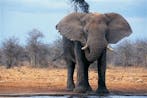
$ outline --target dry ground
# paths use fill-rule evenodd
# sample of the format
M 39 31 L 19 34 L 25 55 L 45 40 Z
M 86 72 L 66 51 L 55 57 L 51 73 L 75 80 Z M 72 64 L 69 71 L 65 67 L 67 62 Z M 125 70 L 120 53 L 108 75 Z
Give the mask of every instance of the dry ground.
M 66 74 L 67 70 L 66 69 L 50 68 L 33 68 L 26 66 L 22 66 L 24 67 L 15 67 L 11 69 L 7 69 L 3 67 L 0 67 L 0 94 L 11 94 L 30 93 L 50 93 L 55 92 L 53 93 L 60 92 L 67 92 L 66 89 Z M 124 67 L 126 68 L 120 67 L 109 67 L 107 70 L 107 81 L 106 81 L 109 91 L 115 93 L 119 93 L 126 94 L 124 93 L 139 94 L 143 94 L 147 95 L 147 69 L 138 67 Z M 92 70 L 90 70 L 89 79 L 91 85 L 94 91 L 97 87 L 97 72 Z M 74 80 L 76 80 L 76 73 L 74 76 Z

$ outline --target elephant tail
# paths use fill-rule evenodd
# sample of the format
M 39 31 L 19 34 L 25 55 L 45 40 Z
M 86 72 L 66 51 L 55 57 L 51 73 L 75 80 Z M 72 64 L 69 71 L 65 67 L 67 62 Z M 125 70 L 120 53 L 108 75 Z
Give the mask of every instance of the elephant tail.
M 53 62 L 61 58 L 62 58 L 64 53 L 60 53 L 62 54 L 52 59 Z

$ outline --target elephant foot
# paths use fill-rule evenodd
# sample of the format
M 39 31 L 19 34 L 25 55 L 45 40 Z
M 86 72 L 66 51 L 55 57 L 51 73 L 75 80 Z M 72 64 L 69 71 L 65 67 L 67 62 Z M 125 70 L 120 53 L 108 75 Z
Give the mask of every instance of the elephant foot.
M 108 89 L 105 87 L 98 87 L 97 91 L 96 89 L 96 94 L 101 95 L 108 95 L 109 93 Z
M 88 87 L 82 86 L 77 86 L 74 90 L 74 92 L 79 93 L 88 93 L 92 92 L 92 89 L 89 85 Z
M 76 86 L 72 83 L 73 84 L 68 84 L 67 87 L 68 92 L 69 91 L 73 91 L 75 87 Z
M 7 66 L 6 69 L 10 69 L 11 67 L 12 66 Z

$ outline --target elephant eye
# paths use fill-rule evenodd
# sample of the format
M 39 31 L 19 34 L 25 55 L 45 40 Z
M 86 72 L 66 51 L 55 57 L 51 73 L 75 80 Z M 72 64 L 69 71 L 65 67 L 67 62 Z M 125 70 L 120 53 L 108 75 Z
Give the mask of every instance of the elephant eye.
M 86 29 L 85 31 L 87 34 L 88 30 L 88 29 Z
M 87 41 L 88 33 L 88 29 L 85 29 L 84 32 L 84 36 Z
M 86 31 L 84 34 L 84 38 L 87 40 L 88 35 Z
M 84 27 L 84 32 L 87 33 L 88 31 L 87 26 Z
M 102 22 L 102 20 L 100 20 L 99 19 L 98 24 L 101 24 Z

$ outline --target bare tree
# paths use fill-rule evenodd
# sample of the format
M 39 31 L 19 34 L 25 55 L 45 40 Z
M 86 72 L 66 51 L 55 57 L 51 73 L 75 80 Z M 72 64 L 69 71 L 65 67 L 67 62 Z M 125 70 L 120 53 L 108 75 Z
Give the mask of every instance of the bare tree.
M 19 59 L 22 53 L 23 48 L 19 45 L 19 42 L 17 38 L 13 37 L 11 38 L 10 38 L 7 40 L 3 42 L 2 51 L 3 52 L 2 55 L 2 59 L 3 63 L 8 67 L 6 68 L 9 68 L 14 65 L 18 65 L 18 63 L 20 59 Z
M 133 65 L 133 59 L 132 59 L 134 56 L 134 48 L 131 42 L 127 41 L 125 41 L 123 45 L 118 48 L 118 50 L 121 52 L 118 52 L 122 55 L 121 58 L 123 66 L 129 66 Z
M 3 53 L 1 48 L 0 51 L 0 65 L 3 65 L 3 61 L 2 59 L 3 55 L 2 57 Z
M 61 55 L 62 55 L 63 51 L 63 45 L 62 47 L 63 43 L 62 45 L 62 39 L 57 39 L 57 40 L 53 42 L 50 46 L 50 53 L 52 58 L 55 58 Z
M 38 47 L 38 51 L 39 49 L 38 55 L 39 65 L 41 65 L 41 67 L 47 67 L 48 66 L 49 58 L 50 54 L 49 56 L 50 53 L 49 46 L 48 44 L 39 44 Z
M 126 41 L 122 43 L 116 48 L 116 52 L 118 53 L 108 53 L 109 63 L 109 65 L 111 61 L 111 64 L 123 66 L 147 66 L 147 41 L 145 40 L 139 40 L 135 42 Z
M 49 49 L 50 51 L 50 60 L 53 61 L 54 61 L 54 66 L 56 67 L 66 67 L 62 65 L 65 65 L 65 63 L 63 59 L 62 60 L 63 56 L 63 48 L 62 39 L 60 38 L 58 39 L 51 44 Z M 56 65 L 57 66 L 55 66 L 55 65 Z M 60 66 L 60 65 L 61 65 L 62 66 Z
M 136 59 L 135 62 L 136 60 L 135 64 L 138 65 L 146 66 L 147 68 L 147 40 L 139 40 L 134 43 L 135 48 L 136 52 L 135 50 L 136 55 Z
M 48 65 L 48 61 L 47 57 L 49 53 L 48 46 L 47 44 L 42 43 L 40 39 L 43 38 L 43 33 L 36 29 L 33 29 L 30 33 L 29 31 L 29 35 L 27 44 L 26 48 L 29 55 L 30 60 L 30 64 L 33 66 L 39 67 L 46 66 Z
M 75 12 L 81 11 L 87 13 L 89 12 L 89 7 L 88 3 L 84 0 L 70 0 L 74 7 Z

